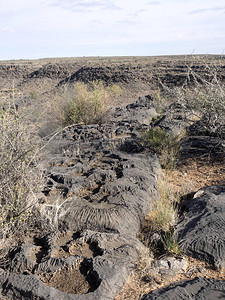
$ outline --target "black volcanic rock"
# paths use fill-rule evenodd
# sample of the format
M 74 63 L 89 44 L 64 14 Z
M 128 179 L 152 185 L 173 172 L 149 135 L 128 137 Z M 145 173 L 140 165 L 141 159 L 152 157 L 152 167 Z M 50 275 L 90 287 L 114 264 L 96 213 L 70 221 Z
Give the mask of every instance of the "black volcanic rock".
M 52 218 L 57 218 L 61 230 L 71 230 L 75 231 L 89 229 L 104 232 L 112 232 L 131 235 L 135 235 L 139 230 L 140 222 L 153 204 L 157 193 L 156 176 L 160 169 L 159 161 L 155 155 L 141 153 L 143 148 L 139 141 L 140 129 L 145 126 L 156 113 L 152 104 L 152 99 L 144 96 L 133 105 L 129 105 L 124 108 L 112 110 L 108 117 L 108 123 L 98 125 L 76 126 L 66 130 L 49 143 L 47 152 L 44 158 L 44 163 L 49 179 L 45 194 L 47 199 L 57 195 L 65 198 L 59 208 L 51 205 Z M 46 209 L 50 208 L 46 204 Z
M 178 225 L 176 229 L 176 234 L 179 235 L 179 240 L 183 249 L 187 254 L 209 263 L 218 268 L 225 268 L 225 237 L 224 233 L 225 219 L 225 186 L 212 186 L 201 189 L 197 192 L 194 197 L 189 203 L 187 207 L 187 213 L 182 221 Z
M 6 258 L 7 264 L 0 264 L 2 277 L 2 294 L 12 299 L 114 299 L 127 280 L 136 262 L 145 248 L 136 238 L 141 222 L 153 206 L 157 195 L 157 183 L 156 178 L 161 169 L 158 158 L 152 154 L 144 153 L 144 149 L 140 142 L 140 133 L 142 129 L 149 125 L 152 117 L 156 115 L 151 97 L 142 97 L 135 103 L 119 109 L 113 109 L 106 118 L 107 122 L 97 125 L 88 125 L 72 126 L 66 129 L 52 139 L 47 141 L 43 152 L 42 167 L 47 177 L 47 183 L 40 201 L 40 209 L 55 227 L 55 232 L 44 237 L 38 242 L 29 244 L 25 243 L 15 249 L 10 250 Z M 77 276 L 87 288 L 80 294 L 77 286 L 72 288 L 76 281 Z M 64 286 L 60 283 L 61 279 Z
M 198 300 L 209 300 L 213 299 L 217 300 L 221 299 L 225 299 L 225 281 L 221 281 L 212 279 L 198 278 L 194 278 L 196 279 L 179 282 L 174 283 L 168 286 L 152 292 L 149 294 L 141 298 L 141 300 L 161 300 L 165 299 L 174 300 L 191 300 L 189 299 Z
M 137 79 L 132 69 L 132 68 L 122 65 L 116 67 L 108 67 L 110 66 L 104 67 L 82 67 L 77 71 L 69 77 L 60 82 L 59 81 L 59 85 L 70 82 L 81 81 L 86 83 L 96 81 L 102 81 L 108 84 L 117 83 L 127 83 L 136 79 Z

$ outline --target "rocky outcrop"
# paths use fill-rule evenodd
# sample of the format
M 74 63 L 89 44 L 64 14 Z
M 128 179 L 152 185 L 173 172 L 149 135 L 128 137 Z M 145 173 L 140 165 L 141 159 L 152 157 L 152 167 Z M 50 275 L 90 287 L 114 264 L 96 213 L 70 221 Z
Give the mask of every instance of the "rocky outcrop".
M 167 277 L 174 276 L 180 273 L 184 273 L 186 271 L 188 264 L 186 259 L 185 258 L 165 257 L 154 261 L 151 266 L 152 268 L 152 273 L 154 274 L 158 274 L 161 276 Z
M 220 137 L 200 136 L 190 136 L 182 139 L 182 143 L 180 153 L 180 157 L 184 160 L 195 158 L 201 158 L 205 157 L 209 159 L 211 159 L 211 161 L 223 161 L 225 156 L 225 148 L 224 139 L 218 138 Z
M 139 79 L 134 73 L 132 68 L 121 65 L 116 68 L 114 67 L 83 67 L 69 77 L 59 83 L 59 85 L 68 82 L 81 81 L 86 83 L 96 81 L 102 81 L 106 83 L 106 84 L 119 83 L 126 83 Z
M 140 138 L 140 130 L 146 123 L 150 123 L 151 116 L 156 114 L 149 97 L 138 101 L 139 105 L 133 106 L 128 105 L 125 109 L 113 110 L 108 123 L 100 125 L 77 126 L 64 132 L 49 144 L 48 153 L 45 157 L 45 165 L 49 166 L 46 170 L 49 179 L 48 186 L 45 191 L 46 210 L 51 206 L 47 204 L 52 195 L 65 197 L 59 207 L 51 207 L 52 218 L 57 218 L 61 230 L 70 230 L 74 231 L 88 229 L 104 232 L 112 232 L 131 235 L 135 235 L 139 230 L 140 222 L 151 207 L 148 198 L 152 204 L 157 192 L 156 183 L 156 174 L 160 169 L 159 162 L 155 155 L 141 154 Z
M 135 103 L 124 108 L 112 110 L 106 117 L 107 122 L 100 125 L 83 125 L 70 127 L 47 142 L 43 156 L 43 168 L 48 179 L 47 184 L 40 199 L 40 208 L 49 219 L 49 224 L 55 227 L 54 234 L 49 234 L 30 244 L 24 244 L 10 251 L 0 264 L 2 275 L 1 279 L 2 293 L 11 299 L 113 299 L 123 286 L 137 261 L 145 248 L 136 238 L 141 222 L 156 201 L 157 189 L 156 176 L 160 171 L 160 165 L 157 157 L 153 154 L 144 153 L 140 138 L 141 130 L 149 126 L 152 119 L 156 114 L 151 97 L 142 97 Z

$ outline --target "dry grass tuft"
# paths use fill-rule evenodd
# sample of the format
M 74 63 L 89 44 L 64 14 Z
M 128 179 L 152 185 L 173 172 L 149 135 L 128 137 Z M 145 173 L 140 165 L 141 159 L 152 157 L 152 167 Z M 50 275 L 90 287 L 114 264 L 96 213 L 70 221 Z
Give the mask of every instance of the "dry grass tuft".
M 115 96 L 121 93 L 121 88 L 117 85 L 113 85 L 106 87 L 103 82 L 99 81 L 95 81 L 88 85 L 82 82 L 76 82 L 72 88 L 68 87 L 64 90 L 61 101 L 56 102 L 56 106 L 53 113 L 62 125 L 62 127 L 78 123 L 90 124 L 99 123 L 103 114 L 107 109 L 109 105 L 110 100 Z
M 179 195 L 173 191 L 173 186 L 170 182 L 167 175 L 163 174 L 158 178 L 158 182 L 159 196 L 152 210 L 149 215 L 151 220 L 153 229 L 154 231 L 158 231 L 162 230 L 166 232 L 167 231 L 175 224 L 176 216 L 177 212 L 175 206 L 176 204 L 179 200 Z

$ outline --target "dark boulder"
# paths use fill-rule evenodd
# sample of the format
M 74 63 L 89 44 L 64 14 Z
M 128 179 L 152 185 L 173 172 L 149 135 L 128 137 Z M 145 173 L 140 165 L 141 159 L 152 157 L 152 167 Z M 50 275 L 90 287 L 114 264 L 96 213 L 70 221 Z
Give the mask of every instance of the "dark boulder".
M 179 237 L 180 244 L 182 248 L 187 254 L 209 263 L 218 268 L 225 268 L 225 236 L 224 232 L 225 220 L 225 186 L 213 186 L 200 189 L 189 203 L 187 207 L 187 212 L 183 220 L 178 225 L 175 232 Z

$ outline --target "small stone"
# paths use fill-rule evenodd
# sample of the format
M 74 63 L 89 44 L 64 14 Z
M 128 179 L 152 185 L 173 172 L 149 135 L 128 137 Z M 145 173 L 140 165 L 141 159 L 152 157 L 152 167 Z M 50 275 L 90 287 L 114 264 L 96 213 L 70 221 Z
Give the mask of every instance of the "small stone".
M 182 273 L 186 271 L 188 266 L 188 263 L 186 259 L 184 258 L 166 257 L 164 258 L 160 258 L 162 259 L 153 262 L 152 265 L 153 271 L 162 274 L 160 275 L 172 276 L 176 275 L 178 273 Z

